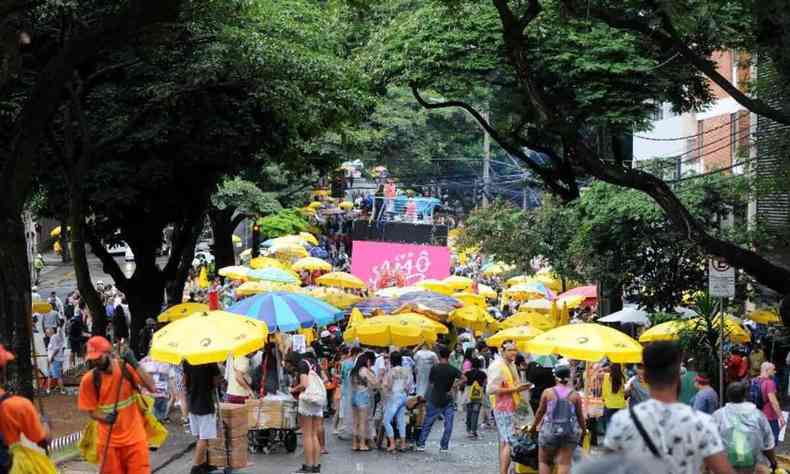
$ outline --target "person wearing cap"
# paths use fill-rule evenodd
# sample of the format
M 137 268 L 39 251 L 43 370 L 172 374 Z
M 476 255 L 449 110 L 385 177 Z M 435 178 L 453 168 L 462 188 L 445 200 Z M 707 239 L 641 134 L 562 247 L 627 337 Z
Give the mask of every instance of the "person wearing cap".
M 129 354 L 120 360 L 112 355 L 112 344 L 103 336 L 93 336 L 87 342 L 86 360 L 92 369 L 83 376 L 80 386 L 78 404 L 79 409 L 98 422 L 97 447 L 102 474 L 150 474 L 150 463 L 147 439 L 142 411 L 137 402 L 140 386 L 144 387 L 151 392 L 155 392 L 156 388 L 149 375 L 139 368 L 136 360 Z
M 2 440 L 9 448 L 20 442 L 22 435 L 30 441 L 43 447 L 47 445 L 49 433 L 48 428 L 42 423 L 38 413 L 31 401 L 25 398 L 11 395 L 4 390 L 6 369 L 7 364 L 15 360 L 15 356 L 7 350 L 0 343 L 0 433 Z
M 693 408 L 709 415 L 716 411 L 719 407 L 719 399 L 715 389 L 710 384 L 710 379 L 706 376 L 701 374 L 696 376 L 695 381 L 695 386 L 697 387 L 698 391 L 693 400 L 692 405 Z

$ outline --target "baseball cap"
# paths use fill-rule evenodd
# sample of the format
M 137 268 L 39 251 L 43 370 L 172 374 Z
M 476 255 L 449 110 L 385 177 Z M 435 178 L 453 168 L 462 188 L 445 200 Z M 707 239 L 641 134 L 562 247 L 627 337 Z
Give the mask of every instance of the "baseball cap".
M 331 332 L 327 330 L 323 330 L 320 334 L 320 337 L 323 338 L 331 337 L 332 335 L 332 333 Z
M 15 355 L 10 352 L 6 350 L 4 346 L 0 343 L 0 367 L 4 367 L 8 362 L 15 360 Z
M 112 350 L 112 345 L 107 339 L 101 336 L 93 336 L 87 341 L 86 346 L 87 351 L 85 356 L 86 360 L 93 360 L 97 359 L 106 353 L 110 353 Z

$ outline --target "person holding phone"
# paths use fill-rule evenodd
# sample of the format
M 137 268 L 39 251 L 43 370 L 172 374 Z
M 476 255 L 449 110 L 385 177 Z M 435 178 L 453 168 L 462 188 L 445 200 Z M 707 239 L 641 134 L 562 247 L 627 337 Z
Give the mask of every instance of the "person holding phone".
M 511 458 L 511 447 L 515 440 L 516 429 L 515 431 L 514 419 L 517 407 L 524 401 L 529 401 L 528 390 L 534 386 L 530 383 L 521 383 L 515 363 L 518 351 L 513 341 L 505 341 L 501 347 L 501 358 L 496 361 L 489 366 L 487 392 L 491 398 L 495 423 L 498 431 L 500 443 L 500 474 L 507 474 L 510 468 Z

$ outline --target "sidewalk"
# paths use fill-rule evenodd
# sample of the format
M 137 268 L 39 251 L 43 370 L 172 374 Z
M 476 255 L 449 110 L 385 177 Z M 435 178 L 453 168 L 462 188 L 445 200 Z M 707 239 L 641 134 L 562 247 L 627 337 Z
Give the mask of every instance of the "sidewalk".
M 163 447 L 158 450 L 150 453 L 151 467 L 152 473 L 164 468 L 175 460 L 183 456 L 194 447 L 195 438 L 190 434 L 185 433 L 180 423 L 166 425 L 169 431 L 168 439 Z M 87 463 L 79 459 L 67 461 L 58 466 L 61 473 L 66 474 L 92 474 L 98 472 L 98 466 Z

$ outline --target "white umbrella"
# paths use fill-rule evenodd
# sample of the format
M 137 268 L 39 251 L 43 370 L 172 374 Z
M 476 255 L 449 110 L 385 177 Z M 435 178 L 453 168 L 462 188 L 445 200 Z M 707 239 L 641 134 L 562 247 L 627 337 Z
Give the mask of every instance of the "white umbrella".
M 598 322 L 613 323 L 630 323 L 645 326 L 649 326 L 651 323 L 649 317 L 645 311 L 632 307 L 625 307 L 623 310 L 617 311 L 599 319 Z

